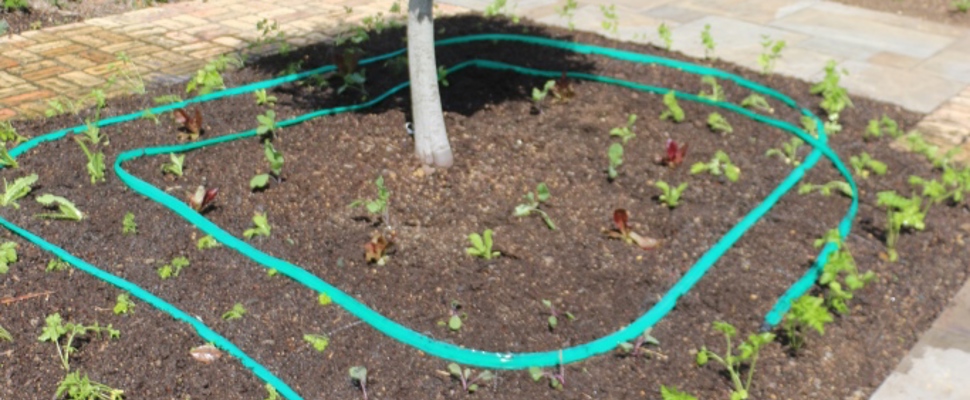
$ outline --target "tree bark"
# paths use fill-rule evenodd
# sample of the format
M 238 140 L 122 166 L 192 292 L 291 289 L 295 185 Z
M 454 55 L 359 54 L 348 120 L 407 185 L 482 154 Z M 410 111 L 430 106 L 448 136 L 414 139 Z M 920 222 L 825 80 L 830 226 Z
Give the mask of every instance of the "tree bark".
M 447 168 L 453 164 L 453 156 L 444 121 L 439 92 L 436 60 L 435 55 L 432 10 L 432 0 L 409 0 L 407 29 L 409 73 L 416 155 L 422 163 L 429 166 Z

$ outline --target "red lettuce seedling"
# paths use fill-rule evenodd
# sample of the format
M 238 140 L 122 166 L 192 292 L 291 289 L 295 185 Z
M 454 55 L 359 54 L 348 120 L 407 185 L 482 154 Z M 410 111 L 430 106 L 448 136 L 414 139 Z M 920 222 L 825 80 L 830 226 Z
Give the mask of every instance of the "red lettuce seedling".
M 365 259 L 368 263 L 373 262 L 381 266 L 385 264 L 387 260 L 386 250 L 393 245 L 395 236 L 394 231 L 387 235 L 385 235 L 379 231 L 375 230 L 370 241 L 364 245 L 365 251 Z
M 575 92 L 572 85 L 572 81 L 568 79 L 565 71 L 563 71 L 561 77 L 555 81 L 555 85 L 551 89 L 552 93 L 558 100 L 563 101 L 567 101 L 575 96 Z
M 193 140 L 197 139 L 201 133 L 203 120 L 199 107 L 194 107 L 194 116 L 190 116 L 184 109 L 177 109 L 173 111 L 173 115 L 176 122 L 182 125 L 182 128 L 188 133 L 180 134 L 180 140 L 188 139 Z
M 629 214 L 625 209 L 615 209 L 613 217 L 615 228 L 610 230 L 604 230 L 608 237 L 622 240 L 630 244 L 634 244 L 646 250 L 650 250 L 659 246 L 659 241 L 653 238 L 642 236 L 633 231 L 630 225 L 628 224 Z
M 200 213 L 206 210 L 211 204 L 218 192 L 218 188 L 207 189 L 203 186 L 199 186 L 194 194 L 189 193 L 188 203 L 192 209 Z
M 663 160 L 663 164 L 673 168 L 685 161 L 687 148 L 688 147 L 686 143 L 680 145 L 675 141 L 668 139 L 666 142 L 666 154 Z

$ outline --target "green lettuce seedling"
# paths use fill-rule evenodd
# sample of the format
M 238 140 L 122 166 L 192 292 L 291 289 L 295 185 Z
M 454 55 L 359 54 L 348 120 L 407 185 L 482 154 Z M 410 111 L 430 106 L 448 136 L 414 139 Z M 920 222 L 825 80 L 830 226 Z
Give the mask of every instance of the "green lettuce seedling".
M 693 164 L 690 171 L 691 174 L 695 174 L 707 172 L 715 176 L 723 175 L 732 182 L 736 182 L 739 178 L 741 173 L 740 168 L 733 164 L 728 155 L 719 149 L 708 163 L 700 162 Z
M 52 213 L 36 214 L 35 217 L 40 218 L 59 219 L 79 221 L 83 218 L 83 213 L 70 201 L 63 197 L 57 196 L 50 194 L 45 194 L 36 198 L 36 201 L 42 204 L 46 207 L 56 206 L 58 212 Z
M 699 97 L 713 101 L 726 101 L 726 96 L 721 86 L 716 79 L 712 76 L 703 76 L 701 79 L 702 85 L 710 85 L 710 92 L 702 91 L 698 93 L 698 97 Z
M 635 123 L 637 118 L 637 114 L 629 114 L 627 122 L 625 126 L 613 128 L 609 131 L 610 136 L 617 136 L 621 138 L 624 145 L 627 144 L 628 141 L 636 136 L 633 132 L 633 127 Z
M 212 249 L 210 248 L 220 247 L 221 245 L 214 237 L 210 235 L 206 235 L 199 239 L 197 243 L 197 249 L 199 250 Z
M 24 197 L 31 191 L 31 186 L 38 180 L 38 176 L 36 173 L 14 180 L 13 184 L 8 184 L 5 178 L 3 178 L 5 190 L 0 199 L 0 206 L 4 207 L 9 206 L 19 209 L 20 207 L 16 201 Z
M 683 110 L 679 105 L 676 99 L 676 93 L 672 90 L 666 93 L 663 97 L 663 103 L 667 108 L 660 116 L 661 121 L 671 119 L 677 123 L 681 122 L 685 118 L 685 114 Z
M 728 134 L 733 133 L 733 128 L 727 120 L 720 114 L 716 112 L 710 113 L 707 121 L 709 128 L 714 132 L 719 132 L 723 134 Z
M 182 269 L 190 265 L 189 260 L 185 257 L 182 256 L 173 258 L 171 262 L 159 268 L 157 272 L 160 278 L 164 280 L 173 277 L 177 277 Z
M 468 239 L 472 246 L 473 247 L 466 248 L 466 253 L 472 256 L 481 258 L 488 260 L 501 256 L 501 252 L 492 250 L 493 244 L 492 238 L 493 232 L 491 229 L 486 229 L 483 234 L 473 233 L 468 236 Z
M 886 164 L 872 158 L 868 153 L 864 152 L 859 155 L 850 157 L 850 163 L 855 173 L 855 175 L 863 179 L 867 179 L 871 172 L 881 176 L 887 172 L 887 168 Z
M 307 343 L 311 344 L 314 349 L 319 352 L 324 352 L 329 345 L 330 341 L 330 337 L 326 335 L 320 334 L 304 334 L 303 338 Z
M 661 391 L 662 400 L 697 400 L 697 398 L 685 392 L 680 392 L 677 388 L 672 386 L 671 387 L 663 386 L 662 384 Z
M 110 324 L 104 327 L 100 326 L 97 322 L 91 325 L 86 326 L 81 324 L 69 323 L 64 323 L 58 312 L 45 317 L 45 326 L 42 330 L 42 334 L 37 338 L 41 342 L 52 342 L 57 346 L 58 354 L 62 363 L 62 366 L 66 372 L 70 370 L 69 358 L 77 350 L 74 346 L 74 340 L 89 333 L 96 333 L 100 336 L 107 333 L 109 338 L 119 338 L 121 333 Z
M 122 293 L 117 296 L 116 303 L 113 309 L 114 314 L 118 315 L 132 313 L 135 306 L 135 302 L 131 301 L 128 295 L 124 293 Z
M 258 213 L 258 212 L 254 214 L 252 221 L 253 223 L 253 228 L 246 229 L 243 234 L 245 238 L 250 239 L 255 236 L 270 236 L 271 232 L 271 228 L 268 223 L 267 214 L 265 213 Z
M 623 164 L 623 153 L 624 153 L 622 144 L 618 143 L 612 143 L 608 150 L 609 165 L 607 170 L 609 179 L 614 180 L 618 175 L 617 168 Z
M 256 133 L 260 136 L 265 137 L 269 136 L 277 130 L 276 115 L 275 111 L 271 110 L 266 110 L 264 114 L 256 116 L 258 124 L 256 129 Z
M 787 165 L 798 166 L 800 163 L 797 156 L 798 150 L 804 143 L 799 137 L 792 137 L 789 142 L 783 143 L 780 150 L 773 148 L 766 151 L 765 156 L 768 157 L 776 156 L 782 159 Z
M 259 106 L 266 105 L 272 108 L 278 100 L 276 96 L 268 95 L 265 89 L 260 89 L 253 92 L 255 97 L 256 105 Z
M 131 212 L 127 212 L 123 218 L 122 225 L 123 223 L 122 230 L 122 234 L 137 234 L 137 224 L 135 221 L 135 215 Z
M 804 344 L 806 331 L 810 328 L 816 330 L 820 335 L 824 335 L 824 326 L 828 323 L 833 322 L 834 318 L 824 304 L 825 302 L 824 298 L 809 295 L 805 295 L 793 302 L 790 311 L 786 315 L 784 321 L 784 326 L 785 332 L 788 337 L 789 344 L 793 350 L 797 352 Z
M 60 259 L 50 259 L 46 267 L 45 272 L 54 272 L 66 270 L 69 266 L 68 263 Z
M 669 184 L 664 181 L 658 181 L 654 184 L 657 188 L 661 189 L 662 193 L 659 197 L 659 200 L 669 208 L 676 208 L 679 204 L 682 194 L 687 187 L 689 183 L 682 183 L 675 188 L 671 188 Z
M 783 40 L 772 41 L 768 35 L 762 35 L 762 40 L 761 44 L 764 51 L 759 56 L 758 63 L 762 68 L 762 75 L 768 75 L 773 70 L 776 62 L 781 56 L 781 52 L 786 46 L 786 42 Z
M 812 117 L 806 116 L 800 116 L 800 122 L 803 130 L 811 136 L 818 139 L 817 126 L 815 121 Z
M 554 230 L 557 228 L 554 223 L 545 211 L 539 209 L 540 203 L 546 202 L 551 196 L 547 186 L 544 182 L 538 184 L 535 193 L 529 191 L 524 197 L 525 203 L 517 205 L 513 213 L 513 216 L 522 217 L 535 213 L 539 214 L 550 230 Z
M 705 346 L 698 351 L 696 361 L 699 366 L 704 366 L 711 359 L 715 360 L 725 368 L 731 378 L 734 388 L 730 400 L 744 400 L 749 398 L 749 391 L 761 348 L 774 340 L 775 334 L 768 332 L 749 335 L 748 340 L 738 344 L 736 348 L 732 346 L 732 340 L 737 334 L 736 328 L 729 323 L 717 321 L 714 324 L 714 330 L 722 333 L 726 340 L 726 348 L 723 356 L 709 350 Z M 747 377 L 742 381 L 743 369 L 742 364 L 747 364 Z
M 831 181 L 824 184 L 819 185 L 807 183 L 804 183 L 799 186 L 798 193 L 801 194 L 808 194 L 816 191 L 827 197 L 836 191 L 852 199 L 853 195 L 850 185 L 844 181 Z
M 910 151 L 923 155 L 928 161 L 932 163 L 935 168 L 942 168 L 949 165 L 953 157 L 960 151 L 960 147 L 955 147 L 940 156 L 940 147 L 927 143 L 918 131 L 914 131 L 906 135 L 906 139 L 908 143 Z
M 265 400 L 282 400 L 282 398 L 279 394 L 277 390 L 271 385 L 267 383 L 264 387 L 267 390 L 268 396 Z
M 183 166 L 185 158 L 185 155 L 177 155 L 173 153 L 170 153 L 170 162 L 162 164 L 161 169 L 163 174 L 167 173 L 179 177 L 183 176 Z
M 774 110 L 767 101 L 766 98 L 757 94 L 752 94 L 747 97 L 743 99 L 740 105 L 745 108 L 758 110 L 773 114 Z
M 16 249 L 19 246 L 14 242 L 5 242 L 2 244 L 0 244 L 0 274 L 5 274 L 9 272 L 9 265 L 12 263 L 17 261 L 18 257 Z
M 901 233 L 903 229 L 910 229 L 921 230 L 925 229 L 925 211 L 921 210 L 922 199 L 916 194 L 911 198 L 904 197 L 893 191 L 882 191 L 877 194 L 877 205 L 887 209 L 887 231 L 886 242 L 888 249 L 888 256 L 889 260 L 894 262 L 899 258 L 895 248 Z
M 472 370 L 468 368 L 462 369 L 457 363 L 451 363 L 447 366 L 449 374 L 461 383 L 463 390 L 469 393 L 475 393 L 479 388 L 479 383 L 491 381 L 496 376 L 490 371 L 486 370 L 481 372 L 474 378 L 472 378 Z
M 284 160 L 282 152 L 276 150 L 270 141 L 267 139 L 264 143 L 264 155 L 270 166 L 270 173 L 259 174 L 253 177 L 250 182 L 250 188 L 255 190 L 265 188 L 268 184 L 271 176 L 279 182 L 281 171 L 284 164 Z
M 554 89 L 556 85 L 556 80 L 548 80 L 543 86 L 541 90 L 537 88 L 532 88 L 532 96 L 533 108 L 535 113 L 542 113 L 542 109 L 541 104 L 545 99 L 548 95 L 550 91 Z
M 233 320 L 240 319 L 246 314 L 246 310 L 241 303 L 235 303 L 232 308 L 221 316 L 222 319 L 228 321 Z

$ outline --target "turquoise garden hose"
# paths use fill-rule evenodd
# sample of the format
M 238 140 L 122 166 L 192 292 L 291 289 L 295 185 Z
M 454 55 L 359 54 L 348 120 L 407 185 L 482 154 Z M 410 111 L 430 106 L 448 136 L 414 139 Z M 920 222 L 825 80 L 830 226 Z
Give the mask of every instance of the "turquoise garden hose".
M 141 157 L 190 151 L 199 148 L 256 136 L 255 129 L 191 143 L 135 149 L 120 153 L 114 164 L 116 175 L 131 189 L 163 205 L 221 243 L 266 268 L 270 268 L 317 292 L 327 294 L 337 304 L 384 334 L 429 354 L 462 364 L 494 369 L 521 369 L 535 366 L 542 367 L 574 362 L 615 349 L 619 343 L 632 340 L 657 322 L 673 309 L 678 299 L 692 288 L 724 253 L 759 220 L 812 169 L 822 157 L 828 158 L 849 184 L 854 194 L 849 208 L 837 228 L 843 240 L 848 234 L 858 206 L 856 185 L 847 168 L 828 145 L 822 122 L 807 109 L 799 106 L 790 98 L 772 89 L 721 70 L 680 61 L 614 49 L 537 37 L 505 34 L 484 34 L 452 38 L 436 42 L 437 47 L 481 41 L 516 42 L 556 48 L 582 54 L 591 54 L 635 63 L 659 65 L 698 75 L 710 75 L 775 99 L 813 119 L 817 127 L 818 139 L 793 124 L 757 114 L 731 103 L 709 100 L 687 93 L 676 92 L 677 97 L 723 109 L 793 134 L 813 147 L 813 151 L 759 204 L 700 257 L 681 279 L 648 311 L 620 330 L 590 342 L 556 351 L 528 353 L 503 353 L 469 349 L 432 339 L 383 316 L 347 294 L 298 266 L 260 251 L 222 229 L 177 199 L 127 172 L 123 167 L 124 163 Z M 181 310 L 133 284 L 93 266 L 35 235 L 1 218 L 0 224 L 29 241 L 63 259 L 78 268 L 116 286 L 162 311 L 193 326 L 202 338 L 242 360 L 243 364 L 289 399 L 302 399 L 292 389 L 230 342 Z M 822 248 L 813 266 L 781 296 L 765 318 L 764 327 L 768 329 L 778 324 L 792 302 L 813 286 L 822 267 L 836 246 L 829 244 Z M 301 73 L 224 90 L 184 101 L 150 109 L 156 115 L 189 105 L 252 92 L 335 70 L 331 65 Z M 319 117 L 363 109 L 374 105 L 407 88 L 406 81 L 362 104 L 319 110 L 279 122 L 281 128 Z M 544 71 L 492 61 L 473 59 L 448 68 L 449 75 L 469 67 L 510 71 L 528 75 L 553 78 L 560 76 L 561 71 Z M 610 84 L 644 92 L 664 94 L 671 90 L 613 78 L 583 73 L 569 72 L 571 78 Z M 45 142 L 82 132 L 86 127 L 79 126 L 56 131 L 30 140 L 10 151 L 11 156 L 16 157 Z M 142 111 L 101 120 L 99 126 L 113 125 L 141 118 Z M 402 55 L 405 49 L 360 61 L 364 65 Z

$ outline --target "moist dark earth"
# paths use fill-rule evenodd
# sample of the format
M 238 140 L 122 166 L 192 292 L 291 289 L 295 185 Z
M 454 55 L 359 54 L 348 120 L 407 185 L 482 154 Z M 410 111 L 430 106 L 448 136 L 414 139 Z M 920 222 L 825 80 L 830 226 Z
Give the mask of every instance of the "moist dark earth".
M 793 167 L 764 153 L 789 140 L 787 133 L 722 110 L 735 132 L 725 135 L 710 131 L 705 123 L 711 107 L 680 100 L 687 117 L 681 124 L 658 119 L 664 108 L 659 95 L 588 82 L 574 82 L 576 96 L 567 102 L 546 99 L 537 115 L 529 98 L 545 79 L 475 68 L 449 74 L 441 95 L 456 165 L 430 173 L 421 168 L 405 128 L 411 104 L 406 90 L 364 111 L 328 116 L 279 130 L 273 144 L 286 158 L 280 179 L 261 192 L 248 189 L 252 176 L 269 171 L 260 141 L 255 137 L 186 153 L 184 176 L 176 178 L 159 172 L 168 155 L 138 159 L 123 165 L 130 173 L 180 198 L 200 185 L 220 188 L 213 207 L 204 216 L 239 238 L 257 212 L 266 212 L 273 234 L 248 240 L 261 251 L 297 264 L 393 320 L 433 338 L 470 348 L 506 352 L 546 351 L 585 343 L 617 330 L 647 311 L 708 249 L 790 173 Z M 353 365 L 368 367 L 368 397 L 393 399 L 464 398 L 460 385 L 445 373 L 448 362 L 414 350 L 372 329 L 335 305 L 320 306 L 316 293 L 281 275 L 269 276 L 266 269 L 224 247 L 198 251 L 195 243 L 203 234 L 168 209 L 130 191 L 110 168 L 122 150 L 177 142 L 178 127 L 168 114 L 105 128 L 106 182 L 91 185 L 79 145 L 69 138 L 44 144 L 20 157 L 20 169 L 0 171 L 7 181 L 35 172 L 40 180 L 18 209 L 2 208 L 3 217 L 105 270 L 145 288 L 224 335 L 306 398 L 362 398 L 346 372 Z M 909 130 L 922 115 L 863 98 L 853 98 L 855 106 L 842 113 L 843 132 L 830 138 L 843 161 L 864 151 L 889 165 L 889 174 L 860 180 L 860 209 L 847 242 L 862 271 L 874 271 L 878 278 L 851 301 L 851 308 L 795 354 L 778 341 L 763 349 L 752 390 L 754 399 L 862 399 L 879 385 L 967 278 L 967 204 L 939 205 L 930 210 L 925 231 L 902 235 L 897 263 L 883 261 L 885 210 L 875 205 L 876 192 L 891 189 L 909 196 L 908 176 L 934 177 L 940 173 L 919 156 L 890 149 L 887 139 L 862 141 L 867 120 L 887 115 Z M 723 353 L 723 338 L 711 330 L 713 321 L 731 322 L 745 335 L 756 332 L 777 298 L 809 268 L 817 252 L 812 242 L 837 224 L 850 204 L 848 197 L 788 194 L 730 250 L 651 332 L 661 343 L 652 359 L 605 354 L 565 366 L 566 384 L 562 392 L 532 381 L 525 371 L 504 371 L 473 396 L 492 399 L 553 398 L 659 398 L 660 385 L 675 386 L 703 399 L 728 397 L 731 381 L 715 366 L 697 367 L 693 359 L 701 345 Z M 191 328 L 137 300 L 133 315 L 116 315 L 111 311 L 120 290 L 77 270 L 44 272 L 51 256 L 6 230 L 3 239 L 18 242 L 20 258 L 0 280 L 0 294 L 6 298 L 51 291 L 49 295 L 3 303 L 0 323 L 15 340 L 0 343 L 0 398 L 51 398 L 63 373 L 54 345 L 37 341 L 46 316 L 55 312 L 72 322 L 111 324 L 122 332 L 119 339 L 86 338 L 70 361 L 73 369 L 126 392 L 129 399 L 265 399 L 264 383 L 231 356 L 206 365 L 191 359 L 189 350 L 204 343 Z M 438 48 L 438 63 L 447 66 L 475 57 L 542 69 L 600 74 L 691 93 L 706 89 L 699 76 L 653 65 L 641 65 L 516 43 L 481 42 Z M 485 32 L 525 33 L 687 60 L 684 56 L 589 34 L 463 15 L 436 21 L 438 38 Z M 360 103 L 363 94 L 351 89 L 337 95 L 338 77 L 273 87 L 278 121 L 323 108 Z M 251 94 L 202 104 L 204 139 L 252 129 L 267 106 L 257 106 Z M 334 48 L 319 46 L 256 61 L 224 77 L 230 87 L 274 77 L 295 61 L 304 69 L 330 64 Z M 719 61 L 688 60 L 714 66 L 775 88 L 821 115 L 809 83 L 773 75 L 766 76 Z M 661 247 L 647 251 L 604 236 L 615 208 L 628 209 L 638 232 L 661 240 Z M 623 125 L 630 113 L 639 116 L 615 181 L 607 180 L 609 129 Z M 365 66 L 367 96 L 376 96 L 407 78 L 402 63 L 392 60 Z M 79 222 L 41 220 L 32 216 L 45 211 L 34 199 L 45 192 L 67 197 L 87 215 Z M 541 206 L 559 226 L 549 231 L 538 217 L 512 217 L 513 208 L 541 181 L 549 185 L 552 198 Z M 147 95 L 110 99 L 103 117 L 143 111 L 158 96 L 184 93 L 184 85 L 151 87 Z M 724 150 L 742 170 L 739 182 L 688 171 L 692 163 L 710 160 L 716 150 Z M 374 229 L 395 229 L 396 242 L 385 266 L 365 263 L 363 247 Z M 391 192 L 388 222 L 348 205 L 358 199 L 376 197 L 373 182 L 380 175 Z M 29 137 L 76 125 L 92 111 L 14 124 Z M 486 261 L 466 255 L 467 235 L 493 228 L 500 258 Z M 402 48 L 403 31 L 395 27 L 361 44 L 366 57 Z M 670 210 L 657 200 L 656 181 L 689 184 L 680 206 Z M 690 145 L 685 163 L 674 169 L 657 163 L 668 138 Z M 804 179 L 813 184 L 842 179 L 824 159 Z M 173 279 L 160 280 L 157 269 L 179 255 L 192 263 Z M 577 317 L 549 330 L 544 299 Z M 439 324 L 449 318 L 453 299 L 467 315 L 458 333 Z M 330 346 L 320 354 L 302 339 L 308 333 L 330 335 Z M 728 101 L 738 102 L 751 92 L 723 80 Z M 775 117 L 798 124 L 798 113 L 774 101 Z M 238 302 L 248 310 L 241 320 L 225 321 L 219 317 Z M 122 235 L 122 218 L 134 212 L 138 234 Z

